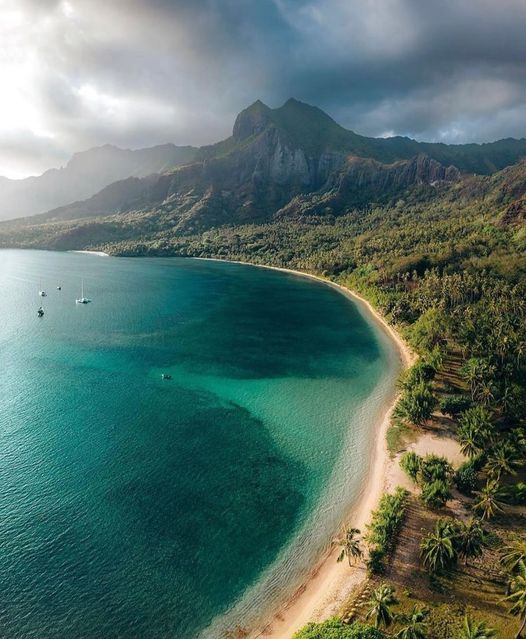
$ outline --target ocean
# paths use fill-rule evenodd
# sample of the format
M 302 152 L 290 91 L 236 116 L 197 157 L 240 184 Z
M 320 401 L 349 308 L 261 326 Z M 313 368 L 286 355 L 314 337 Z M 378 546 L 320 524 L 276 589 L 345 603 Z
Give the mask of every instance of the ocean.
M 362 308 L 328 285 L 289 274 L 238 264 L 175 258 L 112 258 L 76 253 L 5 250 L 0 251 L 0 636 L 12 639 L 188 638 L 220 636 L 225 629 L 251 624 L 296 584 L 332 537 L 363 485 L 377 418 L 392 392 L 400 363 L 392 342 Z M 90 303 L 78 306 L 82 279 Z M 42 303 L 44 317 L 36 317 Z M 48 296 L 38 297 L 40 286 Z

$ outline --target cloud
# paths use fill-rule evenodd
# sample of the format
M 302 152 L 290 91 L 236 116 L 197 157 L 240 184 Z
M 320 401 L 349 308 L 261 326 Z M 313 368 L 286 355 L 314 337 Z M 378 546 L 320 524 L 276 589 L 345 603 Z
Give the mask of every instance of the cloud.
M 434 0 L 228 0 L 2 0 L 0 75 L 4 83 L 0 105 L 0 174 L 21 175 L 63 164 L 73 152 L 108 142 L 129 148 L 167 142 L 205 144 L 229 135 L 235 114 L 258 97 L 275 107 L 291 96 L 321 106 L 344 125 L 366 135 L 404 134 L 423 139 L 459 142 L 525 136 L 526 92 L 526 38 L 526 4 L 521 0 Z

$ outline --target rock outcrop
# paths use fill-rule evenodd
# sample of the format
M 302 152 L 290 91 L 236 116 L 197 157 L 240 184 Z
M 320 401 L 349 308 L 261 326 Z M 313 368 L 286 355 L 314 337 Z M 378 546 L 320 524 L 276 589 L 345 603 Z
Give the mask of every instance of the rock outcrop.
M 318 130 L 310 136 L 310 143 L 304 145 L 295 143 L 301 129 L 313 126 L 318 114 L 298 103 L 288 104 L 285 114 L 273 115 L 273 111 L 259 101 L 238 115 L 227 151 L 211 147 L 202 160 L 181 167 L 169 173 L 140 179 L 132 178 L 112 184 L 88 200 L 54 210 L 41 217 L 50 221 L 115 214 L 133 210 L 157 210 L 164 215 L 169 215 L 176 227 L 183 232 L 193 232 L 227 223 L 259 222 L 271 219 L 275 215 L 297 214 L 299 202 L 302 214 L 319 214 L 327 208 L 336 215 L 348 208 L 381 201 L 411 186 L 436 184 L 457 179 L 459 175 L 458 169 L 444 166 L 426 155 L 420 154 L 411 159 L 388 164 L 372 159 L 349 155 L 336 140 L 340 127 L 323 114 L 320 126 L 325 127 L 327 138 L 323 144 Z M 291 118 L 291 110 L 298 110 L 298 116 L 293 127 L 284 126 L 282 121 Z

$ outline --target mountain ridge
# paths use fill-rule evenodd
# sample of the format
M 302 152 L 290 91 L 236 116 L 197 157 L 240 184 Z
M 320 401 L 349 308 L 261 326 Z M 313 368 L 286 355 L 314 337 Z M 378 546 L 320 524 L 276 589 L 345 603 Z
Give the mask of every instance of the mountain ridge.
M 23 228 L 77 222 L 81 224 L 94 218 L 121 217 L 121 232 L 132 217 L 148 220 L 157 228 L 162 222 L 175 233 L 190 234 L 225 225 L 270 222 L 281 217 L 304 215 L 341 215 L 351 210 L 388 204 L 406 196 L 428 198 L 462 179 L 475 160 L 488 168 L 516 161 L 526 154 L 526 140 L 454 147 L 417 142 L 406 138 L 367 138 L 343 128 L 322 110 L 290 98 L 282 107 L 272 109 L 259 100 L 237 115 L 230 138 L 202 148 L 186 147 L 183 154 L 185 162 L 164 172 L 152 173 L 144 177 L 131 176 L 112 182 L 90 197 L 8 224 L 3 229 Z M 151 151 L 158 161 L 162 151 L 169 154 L 175 147 L 165 145 Z M 83 163 L 81 154 L 72 160 L 73 164 Z M 111 146 L 104 146 L 99 152 L 114 152 Z M 481 157 L 472 154 L 481 150 Z
M 49 169 L 41 175 L 14 180 L 0 176 L 0 220 L 41 213 L 67 203 L 90 197 L 112 182 L 131 176 L 141 177 L 171 169 L 175 166 L 193 160 L 197 148 L 189 146 L 178 146 L 170 143 L 136 150 L 124 149 L 108 144 L 75 153 L 63 167 Z

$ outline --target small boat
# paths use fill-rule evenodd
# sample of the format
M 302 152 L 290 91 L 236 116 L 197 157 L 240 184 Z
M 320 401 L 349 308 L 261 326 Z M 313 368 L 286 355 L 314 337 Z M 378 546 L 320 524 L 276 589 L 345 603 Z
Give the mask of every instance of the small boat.
M 165 373 L 164 372 L 161 376 L 162 379 L 165 380 L 170 380 L 172 379 L 172 375 Z
M 39 292 L 39 296 L 44 297 L 47 295 L 45 291 L 46 290 L 43 290 L 41 282 L 40 281 Z
M 91 300 L 85 297 L 84 294 L 83 284 L 83 280 L 81 280 L 81 297 L 77 299 L 76 298 L 76 303 L 79 304 L 87 304 L 91 302 Z
M 59 285 L 55 288 L 59 291 L 61 291 L 61 287 L 62 289 L 61 285 Z
M 38 317 L 43 317 L 44 315 L 44 311 L 42 306 L 38 309 L 37 313 Z

